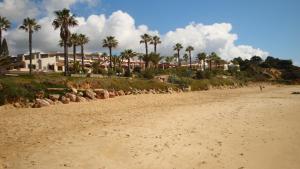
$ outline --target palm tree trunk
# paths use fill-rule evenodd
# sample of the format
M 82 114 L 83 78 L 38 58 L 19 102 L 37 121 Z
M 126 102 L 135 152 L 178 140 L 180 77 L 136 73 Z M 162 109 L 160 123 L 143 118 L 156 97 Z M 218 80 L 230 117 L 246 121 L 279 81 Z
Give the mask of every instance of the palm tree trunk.
M 192 67 L 192 66 L 191 63 L 192 65 L 191 58 L 191 52 L 189 52 L 190 65 L 190 70 Z
M 0 29 L 0 50 L 2 48 L 2 29 Z M 0 54 L 2 54 L 0 53 Z M 0 51 L 1 52 L 1 51 Z
M 146 56 L 147 59 L 146 60 L 145 65 L 146 63 L 145 67 L 148 68 L 149 67 L 148 54 L 148 46 L 147 42 L 145 42 Z
M 109 47 L 110 59 L 110 65 L 109 65 L 111 69 L 112 67 L 112 49 L 113 48 Z
M 154 44 L 154 51 L 155 55 L 157 51 L 157 46 L 158 45 Z
M 65 68 L 64 75 L 67 76 L 68 74 L 68 52 L 66 38 L 64 41 L 64 59 L 65 57 L 64 62 Z
M 128 72 L 130 76 L 130 58 L 128 58 Z
M 205 58 L 203 61 L 203 70 L 204 72 L 206 68 L 205 67 Z
M 73 70 L 75 68 L 76 58 L 76 45 L 73 45 Z
M 29 73 L 31 76 L 32 72 L 32 32 L 33 31 L 29 30 L 29 49 L 30 63 L 30 68 Z
M 178 62 L 178 66 L 181 66 L 180 55 L 180 50 L 177 50 Z
M 81 52 L 82 66 L 82 71 L 84 74 L 84 47 L 85 46 L 81 45 Z
M 209 66 L 210 72 L 212 69 L 212 62 L 213 61 L 209 60 Z

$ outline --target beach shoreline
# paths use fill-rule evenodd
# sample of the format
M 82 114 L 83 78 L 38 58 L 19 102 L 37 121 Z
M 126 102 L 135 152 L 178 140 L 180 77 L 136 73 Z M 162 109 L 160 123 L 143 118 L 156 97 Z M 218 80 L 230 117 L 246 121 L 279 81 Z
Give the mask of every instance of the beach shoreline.
M 258 86 L 245 87 L 235 89 L 213 90 L 194 92 L 166 94 L 129 95 L 110 99 L 79 103 L 71 103 L 67 105 L 57 105 L 38 109 L 28 108 L 17 109 L 7 106 L 1 107 L 0 117 L 0 167 L 17 169 L 26 168 L 88 168 L 107 169 L 128 168 L 132 169 L 155 168 L 253 168 L 299 168 L 300 143 L 300 114 L 299 95 L 292 95 L 291 92 L 300 90 L 300 86 L 285 86 L 269 85 L 261 92 Z

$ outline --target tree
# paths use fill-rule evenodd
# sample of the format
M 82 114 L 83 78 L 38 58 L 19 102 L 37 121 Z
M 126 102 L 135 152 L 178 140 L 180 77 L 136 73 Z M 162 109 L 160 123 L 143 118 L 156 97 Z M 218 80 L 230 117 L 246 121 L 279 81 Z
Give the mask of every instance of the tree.
M 162 59 L 162 57 L 158 54 L 154 53 L 150 53 L 150 55 L 149 56 L 151 61 L 155 67 L 156 68 L 157 68 L 159 63 Z
M 188 63 L 189 57 L 189 56 L 186 52 L 183 56 L 183 60 L 187 63 Z
M 174 58 L 173 56 L 167 56 L 165 57 L 164 58 L 165 62 L 169 64 L 173 62 Z
M 130 59 L 135 57 L 136 55 L 137 57 L 137 53 L 130 49 L 128 49 L 124 50 L 121 54 L 121 56 L 125 59 L 127 59 L 127 72 L 129 76 L 131 74 L 130 69 Z
M 178 62 L 178 66 L 181 66 L 180 55 L 180 50 L 184 48 L 183 47 L 180 43 L 176 43 L 174 47 L 173 46 L 173 50 L 177 51 Z
M 191 59 L 192 61 L 191 56 L 192 58 L 191 53 L 194 49 L 192 46 L 188 46 L 186 49 L 186 50 L 189 54 L 190 64 L 190 68 L 192 68 L 192 66 L 191 63 L 192 65 L 191 61 Z
M 205 60 L 207 56 L 205 52 L 202 52 L 197 55 L 197 59 L 199 60 L 199 63 L 200 65 L 202 60 L 204 65 L 203 67 L 203 70 L 205 70 Z
M 2 31 L 7 31 L 11 26 L 11 24 L 9 20 L 5 17 L 0 16 L 0 49 L 2 45 Z
M 145 58 L 147 59 L 143 61 L 145 61 L 145 67 L 147 68 L 149 67 L 148 54 L 148 43 L 150 43 L 152 39 L 152 38 L 151 36 L 147 34 L 143 34 L 142 36 L 141 34 L 141 39 L 140 43 L 143 44 L 141 43 L 145 44 L 145 48 L 146 52 L 144 58 Z
M 35 19 L 31 18 L 28 17 L 23 20 L 23 24 L 18 28 L 23 30 L 24 30 L 24 31 L 29 33 L 29 51 L 30 63 L 29 67 L 30 69 L 29 73 L 31 76 L 32 72 L 32 34 L 35 32 L 40 30 L 41 28 L 41 26 L 37 23 Z
M 262 63 L 263 59 L 262 61 L 261 57 L 257 56 L 253 56 L 250 60 L 250 63 L 256 65 L 260 65 L 258 64 Z
M 79 35 L 76 33 L 72 33 L 70 37 L 69 43 L 70 41 L 70 43 L 73 47 L 73 66 L 74 68 L 74 64 L 76 63 L 76 49 L 79 44 L 80 46 L 79 41 Z
M 213 62 L 217 63 L 215 61 L 221 58 L 214 52 L 213 52 L 208 56 L 209 64 L 209 69 L 211 72 L 212 68 L 212 62 Z
M 156 55 L 157 51 L 157 45 L 160 44 L 161 44 L 160 37 L 156 36 L 153 36 L 150 43 L 151 44 L 154 46 L 154 52 Z
M 79 34 L 78 37 L 78 45 L 80 45 L 81 49 L 81 57 L 82 65 L 81 63 L 82 68 L 82 72 L 84 72 L 84 45 L 88 43 L 89 42 L 89 38 L 85 35 L 83 34 Z
M 69 29 L 70 27 L 74 27 L 78 25 L 78 23 L 74 15 L 69 12 L 71 11 L 65 8 L 63 10 L 59 10 L 54 12 L 54 13 L 56 17 L 52 23 L 53 26 L 55 30 L 60 28 L 60 36 L 63 41 L 64 51 L 64 58 L 65 72 L 64 74 L 66 77 L 69 73 L 68 69 L 68 43 L 71 33 Z
M 109 50 L 110 63 L 109 65 L 111 69 L 112 67 L 112 49 L 117 47 L 118 46 L 118 42 L 115 38 L 114 36 L 109 36 L 107 37 L 105 38 L 107 39 L 103 39 L 103 47 L 107 47 Z
M 4 37 L 2 44 L 2 46 L 0 48 L 0 57 L 8 57 L 9 56 L 9 52 L 7 42 L 5 38 Z

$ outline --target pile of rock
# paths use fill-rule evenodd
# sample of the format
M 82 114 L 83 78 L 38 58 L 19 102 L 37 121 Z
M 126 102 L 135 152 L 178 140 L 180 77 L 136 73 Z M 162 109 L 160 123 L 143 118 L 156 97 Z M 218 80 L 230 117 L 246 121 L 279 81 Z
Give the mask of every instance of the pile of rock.
M 70 88 L 68 92 L 62 95 L 60 94 L 49 94 L 46 98 L 45 92 L 41 91 L 37 92 L 35 96 L 36 98 L 33 103 L 29 104 L 26 104 L 27 106 L 35 108 L 48 107 L 46 106 L 61 104 L 68 104 L 72 102 L 85 102 L 94 100 L 99 99 L 105 99 L 114 98 L 118 96 L 132 95 L 145 94 L 171 94 L 186 91 L 190 91 L 190 89 L 186 89 L 184 90 L 178 89 L 168 88 L 164 90 L 160 89 L 141 89 L 131 88 L 127 91 L 119 90 L 94 89 L 88 89 L 82 90 L 74 88 Z M 16 103 L 14 107 L 26 107 L 24 106 Z

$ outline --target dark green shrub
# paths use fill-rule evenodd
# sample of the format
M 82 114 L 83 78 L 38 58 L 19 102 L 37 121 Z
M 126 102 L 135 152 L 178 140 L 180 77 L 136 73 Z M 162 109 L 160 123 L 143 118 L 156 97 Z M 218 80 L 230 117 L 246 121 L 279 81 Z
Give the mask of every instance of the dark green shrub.
M 142 77 L 148 79 L 153 79 L 155 75 L 155 71 L 152 69 L 147 69 L 141 73 Z

